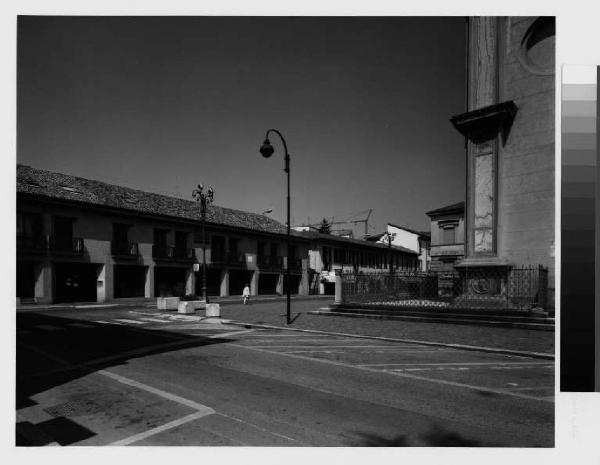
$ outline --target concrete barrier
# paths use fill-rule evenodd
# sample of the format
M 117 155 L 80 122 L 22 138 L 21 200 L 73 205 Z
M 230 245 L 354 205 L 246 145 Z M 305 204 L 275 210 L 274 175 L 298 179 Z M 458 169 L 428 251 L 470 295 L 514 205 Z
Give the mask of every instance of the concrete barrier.
M 215 317 L 220 318 L 220 305 L 216 303 L 209 303 L 207 304 L 206 305 L 206 317 Z
M 180 299 L 179 297 L 158 297 L 157 300 L 157 308 L 160 310 L 177 310 L 179 305 Z

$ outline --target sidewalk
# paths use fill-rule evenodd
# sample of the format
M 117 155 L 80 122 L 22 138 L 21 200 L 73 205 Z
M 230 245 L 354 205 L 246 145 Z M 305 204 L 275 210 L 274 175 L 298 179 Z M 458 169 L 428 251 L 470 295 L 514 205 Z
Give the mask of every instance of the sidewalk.
M 289 328 L 334 332 L 369 336 L 416 340 L 449 344 L 459 344 L 531 352 L 554 353 L 555 332 L 483 326 L 470 326 L 440 323 L 399 321 L 355 318 L 338 316 L 334 318 L 307 313 L 318 308 L 319 302 L 298 302 L 292 304 L 292 323 Z M 222 318 L 242 323 L 271 325 L 286 327 L 285 302 L 256 305 L 232 305 L 221 308 Z M 325 301 L 319 306 L 324 307 L 329 303 Z

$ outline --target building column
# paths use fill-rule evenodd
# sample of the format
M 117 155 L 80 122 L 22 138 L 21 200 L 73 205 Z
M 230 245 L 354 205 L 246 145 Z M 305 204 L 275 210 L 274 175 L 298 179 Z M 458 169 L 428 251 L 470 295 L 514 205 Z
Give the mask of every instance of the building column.
M 102 302 L 109 301 L 114 299 L 114 282 L 113 263 L 106 263 L 103 265 L 99 266 L 99 269 L 97 277 L 97 301 Z
M 154 271 L 155 267 L 154 264 L 150 264 L 146 269 L 144 296 L 146 298 L 155 298 L 154 275 Z
M 229 294 L 229 271 L 228 269 L 224 269 L 221 276 L 220 296 L 228 296 Z
M 191 268 L 186 269 L 186 279 L 185 294 L 188 295 L 194 295 L 195 293 L 195 285 L 196 287 L 195 278 L 195 273 L 193 267 L 189 267 Z
M 258 295 L 258 281 L 260 272 L 257 270 L 253 272 L 252 277 L 250 283 L 250 292 L 252 296 L 254 296 Z
M 279 273 L 275 291 L 277 295 L 283 295 L 283 291 L 284 275 L 283 273 Z
M 53 274 L 53 264 L 49 261 L 45 261 L 36 267 L 36 277 L 34 293 L 35 301 L 37 303 L 49 304 L 53 303 L 54 299 Z

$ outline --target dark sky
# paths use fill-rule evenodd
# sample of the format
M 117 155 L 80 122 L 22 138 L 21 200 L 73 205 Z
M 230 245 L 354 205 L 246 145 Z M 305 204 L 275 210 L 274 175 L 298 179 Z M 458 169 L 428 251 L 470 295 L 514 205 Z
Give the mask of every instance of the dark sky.
M 215 187 L 218 205 L 258 212 L 272 207 L 274 218 L 285 222 L 285 182 L 282 146 L 273 138 L 277 153 L 270 159 L 263 159 L 258 151 L 268 127 L 275 127 L 285 135 L 291 157 L 293 225 L 333 216 L 339 221 L 372 207 L 371 233 L 381 230 L 387 221 L 420 229 L 430 228 L 425 211 L 463 200 L 465 187 L 463 138 L 450 125 L 449 117 L 464 111 L 465 63 L 464 18 L 288 18 L 186 17 L 20 17 L 18 23 L 18 163 L 191 199 L 191 190 L 200 182 Z

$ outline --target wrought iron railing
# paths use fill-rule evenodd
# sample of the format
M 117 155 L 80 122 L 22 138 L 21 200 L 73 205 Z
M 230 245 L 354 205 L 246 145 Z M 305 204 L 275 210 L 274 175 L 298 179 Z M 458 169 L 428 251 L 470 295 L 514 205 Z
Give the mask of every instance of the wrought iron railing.
M 289 269 L 293 269 L 297 270 L 302 268 L 302 260 L 299 258 L 289 258 L 291 259 L 287 260 L 288 266 Z
M 48 236 L 41 235 L 39 236 L 17 236 L 17 251 L 39 252 L 38 253 L 46 251 L 48 248 Z
M 76 255 L 83 254 L 84 250 L 84 242 L 83 238 L 68 238 L 64 239 L 56 236 L 50 236 L 48 242 L 48 246 L 51 252 L 61 253 L 76 254 Z
M 135 258 L 139 256 L 139 248 L 138 243 L 133 243 L 131 242 L 127 243 L 111 242 L 111 251 L 112 255 L 122 257 Z
M 231 266 L 245 266 L 246 264 L 246 258 L 245 254 L 241 253 L 233 252 L 231 252 L 227 254 L 227 264 Z
M 264 269 L 281 269 L 283 266 L 283 258 L 278 256 L 268 256 L 270 255 L 263 256 L 259 255 L 257 258 L 257 264 L 259 268 Z
M 417 272 L 397 271 L 393 273 L 345 273 L 341 275 L 342 303 L 426 307 L 449 307 L 530 309 L 536 307 L 546 308 L 548 291 L 548 268 L 541 266 L 506 267 L 490 267 L 465 268 L 449 272 Z

